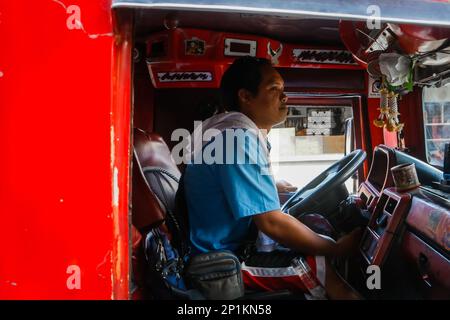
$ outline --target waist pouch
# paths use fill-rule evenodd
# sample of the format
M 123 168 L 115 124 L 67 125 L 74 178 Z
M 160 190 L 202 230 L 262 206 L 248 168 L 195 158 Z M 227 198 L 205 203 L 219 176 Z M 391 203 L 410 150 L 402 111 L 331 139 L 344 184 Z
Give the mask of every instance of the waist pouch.
M 191 258 L 185 272 L 185 278 L 191 286 L 199 291 L 206 299 L 219 300 L 227 300 L 239 298 L 244 295 L 244 288 L 239 259 L 232 252 L 226 251 L 215 251 L 213 252 L 199 254 Z

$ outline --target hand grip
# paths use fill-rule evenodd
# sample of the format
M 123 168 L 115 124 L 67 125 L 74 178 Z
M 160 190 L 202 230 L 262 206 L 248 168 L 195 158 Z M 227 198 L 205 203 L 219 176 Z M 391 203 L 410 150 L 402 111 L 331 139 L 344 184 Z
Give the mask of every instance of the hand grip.
M 381 216 L 378 217 L 376 221 L 377 225 L 377 226 L 382 228 L 386 227 L 387 223 L 387 221 L 388 217 L 387 214 L 383 213 L 382 212 Z
M 431 288 L 432 286 L 428 272 L 428 268 L 429 264 L 427 256 L 423 253 L 420 253 L 419 255 L 418 262 L 418 266 L 420 275 L 422 279 L 427 286 Z

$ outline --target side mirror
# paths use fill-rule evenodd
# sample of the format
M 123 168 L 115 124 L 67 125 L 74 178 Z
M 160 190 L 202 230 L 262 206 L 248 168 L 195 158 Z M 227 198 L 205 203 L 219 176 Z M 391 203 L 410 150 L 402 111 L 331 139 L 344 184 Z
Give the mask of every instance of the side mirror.
M 355 143 L 354 124 L 353 117 L 351 118 L 347 118 L 344 123 L 345 146 L 345 149 L 344 154 L 346 155 L 350 153 L 355 150 Z

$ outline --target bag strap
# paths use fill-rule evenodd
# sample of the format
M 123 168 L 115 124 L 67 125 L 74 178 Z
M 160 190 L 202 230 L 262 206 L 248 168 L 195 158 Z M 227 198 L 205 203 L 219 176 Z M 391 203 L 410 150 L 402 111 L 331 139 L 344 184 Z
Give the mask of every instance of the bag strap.
M 179 186 L 175 196 L 175 214 L 181 224 L 180 241 L 180 253 L 183 257 L 187 259 L 191 252 L 191 249 L 189 241 L 189 220 L 188 211 L 185 192 L 185 177 L 184 173 L 180 176 Z
M 167 176 L 173 180 L 179 185 L 180 182 L 178 178 L 170 172 L 169 171 L 159 167 L 145 167 L 143 170 L 144 174 L 147 173 L 157 173 L 153 176 L 155 176 L 158 184 L 160 188 L 164 199 L 159 199 L 155 192 L 155 194 L 158 199 L 163 205 L 169 217 L 172 221 L 176 227 L 177 231 L 180 231 L 181 229 L 174 214 L 170 209 L 169 205 L 168 204 L 168 199 L 167 194 L 162 184 L 161 179 L 161 175 L 165 174 Z
M 180 209 L 179 202 L 183 201 L 185 203 L 183 174 L 179 180 L 174 174 L 167 170 L 160 167 L 149 166 L 144 168 L 143 169 L 144 175 L 147 173 L 153 173 L 160 188 L 163 199 L 160 199 L 154 191 L 154 193 L 159 202 L 161 203 L 165 210 L 168 218 L 167 220 L 169 229 L 171 229 L 174 242 L 174 246 L 179 252 L 183 260 L 190 252 L 190 248 L 187 241 L 188 240 L 187 221 L 181 216 L 188 212 L 185 205 Z M 168 197 L 160 177 L 164 175 L 168 177 L 178 184 L 178 187 L 175 198 L 175 213 L 170 209 Z

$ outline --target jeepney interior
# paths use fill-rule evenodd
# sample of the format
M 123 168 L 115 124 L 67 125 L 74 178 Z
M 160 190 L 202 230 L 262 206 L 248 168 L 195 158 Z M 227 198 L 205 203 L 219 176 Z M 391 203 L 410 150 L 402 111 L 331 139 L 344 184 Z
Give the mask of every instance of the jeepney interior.
M 265 12 L 251 13 L 230 11 L 137 7 L 115 7 L 117 24 L 129 23 L 132 28 L 132 159 L 131 182 L 132 247 L 131 290 L 134 299 L 161 299 L 154 294 L 146 281 L 145 258 L 142 248 L 146 233 L 153 228 L 164 228 L 168 210 L 172 210 L 179 179 L 184 167 L 175 163 L 171 151 L 177 143 L 171 135 L 176 128 L 183 128 L 192 133 L 195 121 L 202 121 L 215 113 L 220 103 L 219 85 L 221 76 L 228 65 L 238 56 L 251 55 L 270 59 L 285 80 L 285 91 L 289 98 L 289 111 L 286 121 L 276 126 L 270 134 L 272 163 L 277 167 L 275 178 L 287 180 L 299 188 L 299 192 L 279 195 L 284 211 L 306 221 L 315 230 L 334 233 L 335 237 L 351 230 L 355 214 L 365 222 L 359 253 L 353 257 L 334 262 L 338 271 L 365 299 L 450 299 L 450 192 L 443 179 L 445 143 L 450 141 L 450 27 L 382 21 L 378 29 L 369 29 L 365 21 L 345 20 L 334 17 L 323 18 Z M 395 70 L 402 60 L 407 58 L 409 70 L 404 84 L 387 86 L 393 91 L 400 114 L 392 127 L 383 123 L 382 89 L 387 70 Z M 391 171 L 395 165 L 414 163 L 420 185 L 404 191 L 396 188 Z M 368 265 L 380 266 L 381 273 L 381 288 L 368 287 Z

